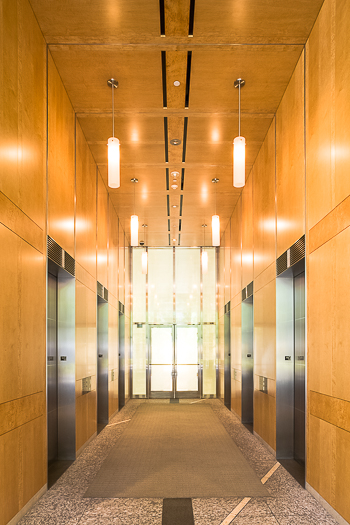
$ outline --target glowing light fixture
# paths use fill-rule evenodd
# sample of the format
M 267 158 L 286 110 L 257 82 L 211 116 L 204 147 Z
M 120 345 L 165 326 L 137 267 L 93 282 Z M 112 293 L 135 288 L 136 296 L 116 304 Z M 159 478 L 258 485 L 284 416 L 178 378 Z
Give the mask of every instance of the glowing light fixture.
M 220 246 L 220 219 L 218 215 L 216 215 L 216 186 L 215 188 L 215 215 L 212 216 L 212 245 L 215 246 Z M 219 180 L 218 178 L 214 178 L 213 180 L 212 178 L 212 183 L 216 184 L 220 181 Z
M 113 130 L 112 134 L 113 136 L 108 139 L 108 186 L 112 188 L 120 188 L 120 144 L 119 139 L 114 137 L 114 90 L 118 87 L 118 83 L 114 78 L 107 80 L 107 84 L 112 88 L 112 124 Z
M 138 217 L 135 213 L 135 185 L 138 181 L 138 179 L 134 178 L 130 180 L 132 181 L 130 182 L 134 183 L 134 215 L 131 216 L 130 230 L 131 232 L 131 246 L 138 246 Z
M 234 83 L 234 87 L 238 88 L 239 96 L 239 136 L 236 137 L 233 142 L 233 186 L 239 188 L 245 186 L 245 144 L 246 146 L 245 138 L 241 134 L 241 89 L 245 84 L 245 80 L 238 78 Z
M 207 226 L 207 224 L 202 224 L 202 225 L 204 236 L 203 248 L 201 256 L 202 268 L 202 272 L 203 274 L 207 273 L 208 269 L 208 254 L 206 250 L 205 249 L 205 229 Z
M 146 276 L 148 269 L 148 255 L 147 246 L 142 254 L 141 258 L 142 274 L 145 274 Z M 147 228 L 148 225 L 146 224 L 142 224 L 143 229 Z M 145 243 L 146 241 L 146 234 L 145 235 Z M 146 232 L 146 230 L 144 231 Z

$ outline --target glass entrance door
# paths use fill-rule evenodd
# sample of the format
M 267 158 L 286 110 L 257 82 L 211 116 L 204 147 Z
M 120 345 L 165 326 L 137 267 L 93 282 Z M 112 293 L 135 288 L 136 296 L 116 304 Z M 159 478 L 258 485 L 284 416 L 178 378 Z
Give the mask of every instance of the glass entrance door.
M 199 356 L 198 333 L 198 326 L 176 326 L 176 340 L 175 373 L 176 385 L 175 397 L 180 398 L 199 397 Z
M 175 327 L 176 339 L 176 344 L 174 344 L 174 326 L 151 326 L 150 331 L 150 398 L 176 398 L 199 397 L 199 359 L 198 326 L 191 326 Z
M 173 397 L 174 385 L 173 386 L 174 370 L 174 348 L 173 326 L 150 326 L 150 398 L 168 398 Z

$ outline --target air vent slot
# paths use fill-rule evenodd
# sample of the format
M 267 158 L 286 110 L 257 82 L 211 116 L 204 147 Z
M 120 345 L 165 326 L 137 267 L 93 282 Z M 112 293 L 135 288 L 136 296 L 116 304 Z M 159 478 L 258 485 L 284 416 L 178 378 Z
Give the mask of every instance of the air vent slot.
M 65 255 L 64 260 L 65 258 L 64 265 L 64 269 L 73 276 L 75 276 L 75 262 L 74 258 L 70 256 L 67 252 L 65 252 Z
M 305 235 L 304 235 L 290 247 L 290 264 L 291 266 L 295 264 L 305 257 Z
M 181 232 L 182 225 L 182 221 L 180 218 L 179 220 L 179 232 Z
M 252 282 L 248 284 L 247 289 L 247 298 L 251 297 L 253 294 L 253 280 Z
M 224 309 L 224 313 L 226 314 L 229 313 L 231 308 L 230 305 L 230 301 L 225 305 Z
M 180 246 L 181 235 L 179 233 L 178 238 L 178 245 Z
M 97 280 L 97 295 L 102 298 L 104 298 L 104 289 L 103 285 L 99 282 Z
M 168 230 L 170 233 L 171 228 L 170 219 L 168 219 Z
M 179 214 L 180 218 L 182 216 L 183 206 L 183 195 L 181 195 L 180 198 L 180 207 Z
M 170 217 L 170 199 L 168 194 L 167 197 L 167 216 Z
M 119 313 L 124 314 L 125 312 L 125 308 L 123 304 L 119 301 Z
M 48 258 L 55 262 L 58 266 L 63 267 L 64 255 L 64 251 L 49 235 L 47 238 L 47 254 Z
M 185 172 L 185 168 L 182 168 L 181 183 L 181 191 L 185 190 L 184 189 L 184 182 Z
M 188 117 L 185 117 L 184 119 L 184 123 L 183 142 L 183 147 L 182 162 L 184 163 L 186 158 L 186 154 L 187 138 L 188 121 Z
M 165 37 L 165 9 L 164 0 L 159 0 L 160 19 L 160 33 L 162 37 Z
M 165 162 L 168 163 L 168 121 L 167 117 L 164 117 L 164 132 L 165 158 Z
M 246 300 L 247 296 L 247 289 L 245 288 L 243 289 L 242 290 L 242 301 Z
M 166 66 L 166 51 L 161 51 L 162 71 L 162 77 L 163 97 L 163 109 L 167 109 L 167 85 Z
M 169 168 L 166 168 L 166 190 L 169 191 Z
M 171 242 L 170 233 L 168 235 L 168 242 L 169 246 L 171 246 Z
M 189 24 L 189 31 L 188 35 L 189 37 L 193 37 L 194 23 L 195 4 L 195 0 L 190 0 L 190 5 Z
M 185 102 L 185 109 L 188 109 L 189 107 L 190 86 L 191 72 L 192 52 L 193 51 L 188 51 L 187 58 L 187 63 L 186 82 Z
M 305 257 L 305 234 L 297 241 L 276 260 L 276 275 L 278 276 L 286 270 L 301 260 Z
M 107 289 L 105 287 L 104 289 L 104 298 L 106 302 L 108 302 L 108 298 L 109 294 Z

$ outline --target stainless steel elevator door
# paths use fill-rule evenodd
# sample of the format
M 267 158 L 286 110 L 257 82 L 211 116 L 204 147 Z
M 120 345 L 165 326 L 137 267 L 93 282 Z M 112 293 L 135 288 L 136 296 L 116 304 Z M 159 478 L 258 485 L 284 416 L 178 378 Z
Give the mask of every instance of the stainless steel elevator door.
M 242 336 L 242 401 L 241 405 L 242 413 L 242 423 L 249 424 L 253 424 L 253 406 L 254 386 L 253 367 L 254 369 L 253 348 L 253 332 L 254 328 L 253 313 L 253 295 L 241 303 L 241 313 L 242 319 L 241 323 L 242 331 L 241 338 Z
M 119 361 L 118 384 L 119 411 L 125 405 L 125 314 L 119 313 Z
M 48 441 L 48 464 L 54 462 L 58 457 L 58 373 L 57 350 L 57 277 L 49 273 L 48 274 L 47 316 L 47 419 Z
M 224 315 L 224 403 L 227 408 L 231 411 L 231 363 L 230 340 L 230 311 Z
M 103 425 L 107 424 L 109 419 L 108 400 L 108 304 L 98 297 L 97 302 L 97 420 L 98 424 Z
M 294 357 L 295 361 L 294 365 L 294 457 L 300 464 L 305 464 L 305 272 L 303 272 L 294 277 L 294 335 L 295 353 Z

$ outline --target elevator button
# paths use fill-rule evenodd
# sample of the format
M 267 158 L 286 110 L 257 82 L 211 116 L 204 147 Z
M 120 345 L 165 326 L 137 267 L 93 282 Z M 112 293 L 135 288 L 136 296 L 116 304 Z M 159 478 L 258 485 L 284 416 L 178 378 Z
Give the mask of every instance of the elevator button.
M 103 356 L 103 354 L 99 354 L 99 358 L 102 358 Z
M 66 361 L 67 360 L 67 356 L 60 356 L 60 360 L 62 361 Z
M 252 354 L 247 354 L 247 358 L 251 358 L 252 356 Z
M 287 361 L 291 361 L 291 356 L 285 356 L 285 360 Z

